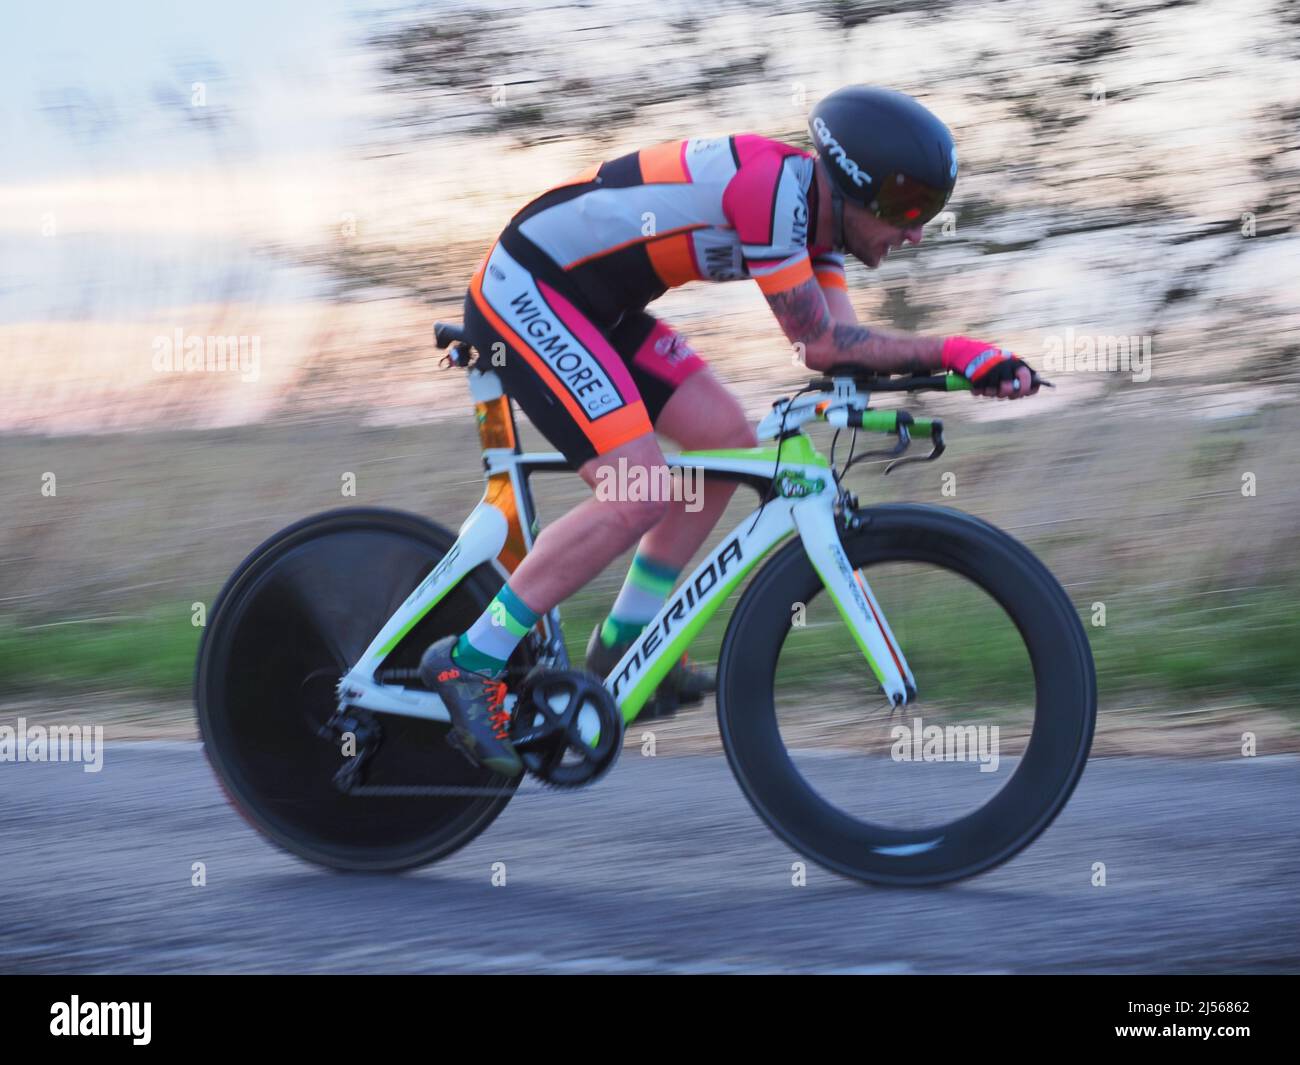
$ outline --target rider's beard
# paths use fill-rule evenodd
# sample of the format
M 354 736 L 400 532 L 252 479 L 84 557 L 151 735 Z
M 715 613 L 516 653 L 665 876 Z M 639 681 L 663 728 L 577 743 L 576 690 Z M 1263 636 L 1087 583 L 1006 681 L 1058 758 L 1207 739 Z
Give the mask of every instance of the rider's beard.
M 850 244 L 849 251 L 869 268 L 876 269 L 884 259 L 888 251 L 888 245 L 873 241 L 866 241 L 860 249 Z

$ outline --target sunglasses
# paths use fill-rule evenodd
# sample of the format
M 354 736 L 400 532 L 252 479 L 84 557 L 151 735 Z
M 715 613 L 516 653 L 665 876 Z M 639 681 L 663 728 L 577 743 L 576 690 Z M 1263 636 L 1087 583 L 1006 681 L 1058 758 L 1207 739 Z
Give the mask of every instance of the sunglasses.
M 885 178 L 875 200 L 870 206 L 876 216 L 887 223 L 900 228 L 911 228 L 927 224 L 943 209 L 951 195 L 951 190 L 936 189 L 901 173 L 894 173 Z

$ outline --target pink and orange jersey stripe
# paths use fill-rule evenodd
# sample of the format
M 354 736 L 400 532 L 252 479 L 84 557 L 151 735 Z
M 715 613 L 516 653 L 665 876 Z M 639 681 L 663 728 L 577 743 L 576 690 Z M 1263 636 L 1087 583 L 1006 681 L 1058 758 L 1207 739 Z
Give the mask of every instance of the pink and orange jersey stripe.
M 811 154 L 753 134 L 667 142 L 592 166 L 530 203 L 511 224 L 588 291 L 612 285 L 626 302 L 649 301 L 666 290 L 693 281 L 756 280 L 765 293 L 777 292 L 814 278 L 824 287 L 843 287 L 843 259 L 828 248 L 810 247 L 809 190 L 814 172 Z

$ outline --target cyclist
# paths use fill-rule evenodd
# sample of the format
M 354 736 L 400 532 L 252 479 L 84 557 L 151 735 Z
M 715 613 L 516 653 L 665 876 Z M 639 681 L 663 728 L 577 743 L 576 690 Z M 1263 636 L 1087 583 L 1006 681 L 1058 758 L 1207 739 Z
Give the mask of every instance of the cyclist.
M 957 371 L 970 379 L 977 394 L 1014 399 L 1037 391 L 1028 366 L 1005 349 L 963 336 L 917 336 L 861 325 L 846 294 L 843 251 L 876 269 L 892 249 L 921 241 L 923 228 L 948 202 L 958 175 L 953 135 L 937 117 L 907 94 L 854 85 L 829 95 L 809 115 L 815 153 L 754 135 L 696 138 L 664 144 L 595 165 L 529 203 L 513 217 L 473 276 L 465 301 L 464 330 L 475 348 L 490 355 L 507 393 L 594 490 L 603 466 L 660 470 L 666 465 L 655 431 L 690 449 L 754 447 L 758 442 L 739 402 L 680 335 L 644 309 L 668 289 L 691 281 L 756 280 L 785 335 L 815 372 L 849 362 L 878 373 Z M 638 544 L 627 578 L 606 620 L 591 634 L 587 669 L 604 677 L 662 606 L 678 577 L 720 516 L 736 486 L 715 483 L 695 511 L 678 502 L 591 497 L 547 528 L 481 617 L 465 633 L 436 641 L 421 658 L 420 677 L 446 701 L 456 734 L 473 758 L 496 772 L 517 777 L 523 766 L 508 739 L 502 673 L 513 650 L 544 613 L 586 584 L 622 552 Z M 711 688 L 711 678 L 678 663 L 664 683 L 672 699 L 690 702 Z

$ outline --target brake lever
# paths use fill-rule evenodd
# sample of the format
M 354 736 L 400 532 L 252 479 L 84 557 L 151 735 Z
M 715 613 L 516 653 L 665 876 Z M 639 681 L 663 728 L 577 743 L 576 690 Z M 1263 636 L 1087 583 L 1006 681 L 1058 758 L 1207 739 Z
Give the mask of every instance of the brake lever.
M 903 458 L 898 458 L 886 465 L 883 472 L 886 476 L 896 467 L 909 463 L 917 463 L 934 461 L 944 453 L 946 446 L 941 428 L 932 437 L 933 447 L 930 453 L 924 456 L 911 456 Z M 905 427 L 899 427 L 905 432 Z
M 911 437 L 906 424 L 900 423 L 898 427 L 898 442 L 893 448 L 863 452 L 852 457 L 855 464 L 862 460 L 872 458 L 890 458 L 901 455 L 910 445 Z M 895 459 L 891 466 L 902 460 Z

